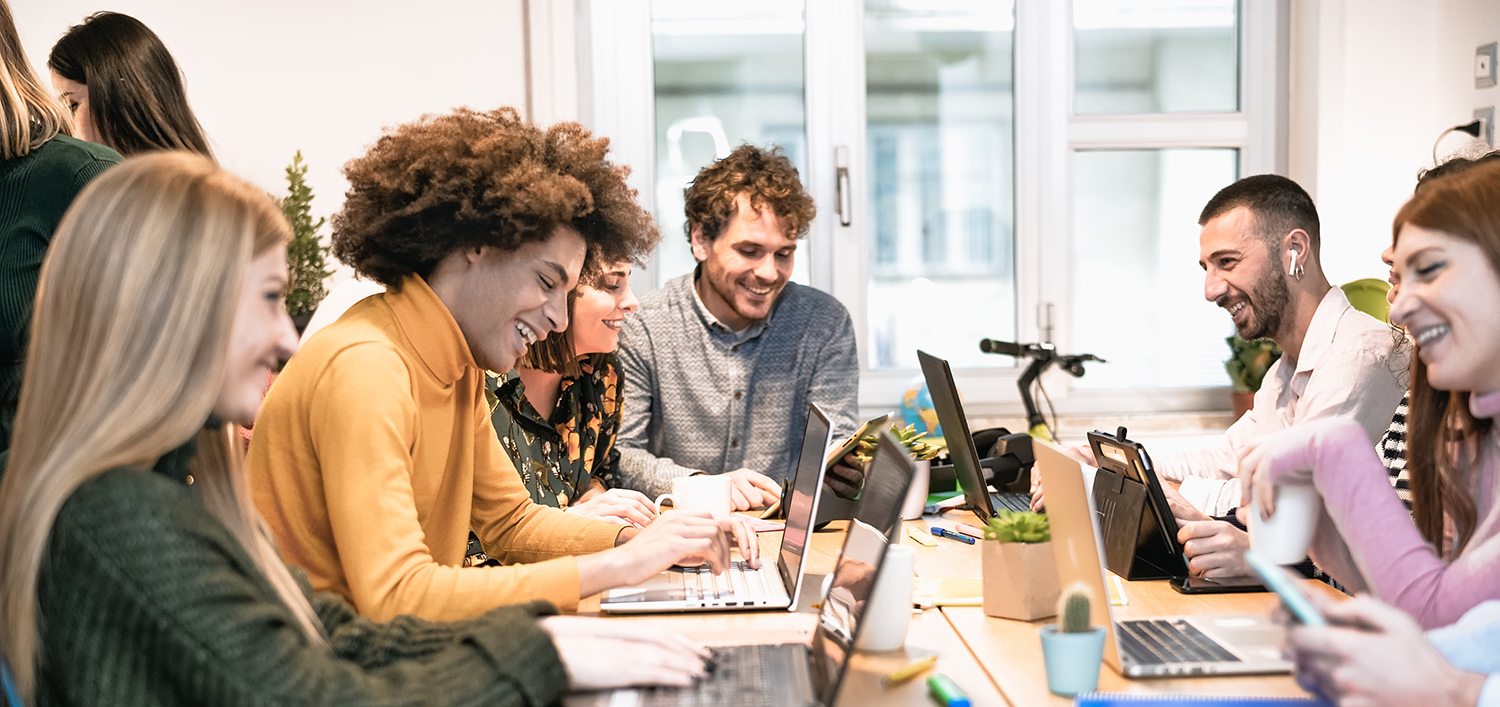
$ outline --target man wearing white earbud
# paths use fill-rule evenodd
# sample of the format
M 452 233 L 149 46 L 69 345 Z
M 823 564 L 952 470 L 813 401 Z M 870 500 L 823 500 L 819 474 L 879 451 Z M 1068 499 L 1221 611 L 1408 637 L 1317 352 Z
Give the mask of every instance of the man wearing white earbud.
M 1388 325 L 1352 308 L 1343 292 L 1326 280 L 1319 255 L 1319 220 L 1312 199 L 1294 181 L 1275 175 L 1257 175 L 1237 181 L 1214 196 L 1200 213 L 1200 265 L 1205 271 L 1205 298 L 1227 311 L 1239 335 L 1246 339 L 1272 339 L 1284 353 L 1266 374 L 1251 411 L 1234 423 L 1220 440 L 1200 449 L 1158 458 L 1158 474 L 1181 485 L 1181 497 L 1172 500 L 1192 572 L 1209 576 L 1249 575 L 1242 563 L 1245 534 L 1227 523 L 1210 518 L 1230 513 L 1240 505 L 1239 483 L 1234 480 L 1239 453 L 1274 431 L 1313 420 L 1336 417 L 1357 420 L 1374 443 L 1386 429 L 1390 413 L 1406 389 L 1409 349 Z

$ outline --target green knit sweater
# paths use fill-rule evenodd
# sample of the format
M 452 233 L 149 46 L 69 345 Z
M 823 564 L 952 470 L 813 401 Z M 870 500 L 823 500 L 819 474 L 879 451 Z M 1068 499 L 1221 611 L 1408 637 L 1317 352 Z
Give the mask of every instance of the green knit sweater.
M 17 403 L 30 314 L 41 266 L 55 230 L 68 206 L 88 182 L 121 159 L 112 149 L 59 134 L 23 157 L 0 162 L 0 450 L 8 449 L 12 422 Z
M 297 705 L 546 705 L 558 702 L 568 687 L 565 670 L 548 635 L 534 618 L 554 611 L 546 602 L 497 609 L 469 622 L 432 623 L 405 616 L 381 625 L 358 616 L 334 595 L 312 594 L 301 571 L 296 572 L 329 636 L 329 650 L 309 646 L 291 614 L 227 528 L 206 510 L 187 478 L 187 463 L 195 449 L 192 443 L 165 456 L 152 470 L 117 468 L 85 484 L 66 502 L 53 528 L 46 565 L 40 581 L 43 658 L 34 707 L 57 705 L 125 707 L 152 705 L 280 706 Z

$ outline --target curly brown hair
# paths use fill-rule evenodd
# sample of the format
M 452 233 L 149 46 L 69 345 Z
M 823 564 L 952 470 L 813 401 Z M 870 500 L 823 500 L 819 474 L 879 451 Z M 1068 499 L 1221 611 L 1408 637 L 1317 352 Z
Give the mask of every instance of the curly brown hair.
M 636 192 L 625 183 L 630 169 L 607 161 L 608 139 L 594 137 L 578 123 L 559 123 L 544 130 L 522 119 L 512 107 L 485 112 L 462 108 L 448 115 L 429 115 L 387 131 L 364 156 L 354 159 L 343 168 L 350 185 L 343 209 L 332 218 L 333 254 L 361 275 L 396 289 L 408 273 L 427 277 L 439 261 L 453 252 L 485 245 L 512 252 L 526 243 L 547 241 L 559 225 L 578 230 L 588 246 L 583 275 L 590 276 L 601 263 L 641 259 L 654 248 L 660 237 L 649 213 L 637 205 Z
M 702 226 L 702 236 L 709 241 L 717 239 L 737 212 L 736 198 L 742 194 L 749 196 L 751 207 L 758 210 L 769 206 L 796 239 L 806 236 L 816 212 L 814 201 L 803 189 L 797 170 L 779 147 L 762 148 L 746 143 L 734 149 L 729 155 L 703 168 L 685 191 L 686 232 L 690 241 L 694 226 Z

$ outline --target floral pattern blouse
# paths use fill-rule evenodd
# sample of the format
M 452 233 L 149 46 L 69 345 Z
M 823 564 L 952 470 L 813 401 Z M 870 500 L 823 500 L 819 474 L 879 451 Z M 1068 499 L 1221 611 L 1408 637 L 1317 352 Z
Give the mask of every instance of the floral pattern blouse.
M 565 509 L 597 482 L 606 490 L 618 487 L 618 453 L 615 443 L 621 419 L 620 380 L 616 355 L 612 353 L 592 358 L 598 362 L 580 361 L 582 372 L 578 377 L 563 376 L 560 384 L 559 399 L 550 420 L 543 417 L 526 398 L 524 383 L 513 371 L 502 379 L 491 379 L 492 422 L 504 450 L 508 454 L 534 502 Z M 472 532 L 466 566 L 480 566 L 494 562 L 485 556 Z
M 524 382 L 513 373 L 494 390 L 498 401 L 492 412 L 492 421 L 501 443 L 535 502 L 564 509 L 589 490 L 592 481 L 597 481 L 606 489 L 617 487 L 616 470 L 619 454 L 614 445 L 621 419 L 618 365 L 613 353 L 599 358 L 597 366 L 581 361 L 582 373 L 577 377 L 562 377 L 559 398 L 550 420 L 543 418 L 526 398 Z

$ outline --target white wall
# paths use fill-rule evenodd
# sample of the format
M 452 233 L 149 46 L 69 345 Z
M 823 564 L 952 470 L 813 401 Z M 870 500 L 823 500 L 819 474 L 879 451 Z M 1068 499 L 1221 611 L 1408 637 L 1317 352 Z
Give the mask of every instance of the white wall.
M 485 109 L 510 104 L 524 111 L 525 95 L 523 0 L 450 0 L 428 4 L 380 0 L 256 0 L 252 2 L 157 0 L 11 0 L 18 28 L 31 61 L 46 80 L 45 58 L 59 35 L 92 12 L 107 9 L 135 16 L 161 37 L 185 74 L 189 99 L 223 166 L 274 193 L 284 193 L 284 169 L 299 148 L 310 165 L 309 178 L 315 194 L 314 215 L 330 215 L 339 209 L 347 185 L 339 171 L 344 162 L 363 153 L 385 127 L 462 105 Z
M 1492 0 L 1440 0 L 1434 3 L 1405 0 L 1296 0 L 1293 4 L 1290 176 L 1308 188 L 1318 204 L 1323 226 L 1323 258 L 1331 282 L 1339 283 L 1362 277 L 1385 277 L 1378 255 L 1389 244 L 1391 219 L 1412 192 L 1418 170 L 1432 166 L 1433 141 L 1448 127 L 1470 121 L 1473 107 L 1500 102 L 1500 89 L 1474 90 L 1471 67 L 1475 46 L 1500 39 L 1500 4 Z M 1460 134 L 1444 140 L 1440 154 L 1466 145 Z

